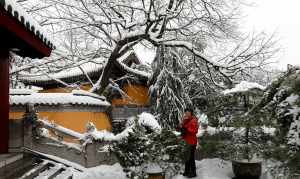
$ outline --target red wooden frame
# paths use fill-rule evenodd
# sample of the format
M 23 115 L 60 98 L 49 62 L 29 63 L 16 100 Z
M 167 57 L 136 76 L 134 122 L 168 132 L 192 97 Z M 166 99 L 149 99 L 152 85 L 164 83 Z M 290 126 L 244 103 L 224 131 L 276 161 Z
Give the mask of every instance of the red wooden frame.
M 5 49 L 0 49 L 0 153 L 8 153 L 9 133 L 9 84 L 9 64 L 8 57 L 9 51 Z
M 8 13 L 5 9 L 1 8 L 0 9 L 0 28 L 4 28 L 10 32 L 15 34 L 16 36 L 22 40 L 27 44 L 33 48 L 31 49 L 35 49 L 37 53 L 39 53 L 38 57 L 39 56 L 44 57 L 46 56 L 49 57 L 52 49 L 44 44 L 37 36 L 23 25 L 16 19 L 10 15 Z
M 0 39 L 0 153 L 7 153 L 9 146 L 9 57 L 9 50 L 12 48 L 19 48 L 20 51 L 22 51 L 21 55 L 26 56 L 33 58 L 41 58 L 50 55 L 52 49 L 49 47 L 31 31 L 22 24 L 16 18 L 12 16 L 4 9 L 0 6 L 0 27 L 2 34 L 0 34 L 4 39 L 13 37 L 15 39 L 8 39 L 16 43 L 7 43 L 7 41 Z M 18 44 L 22 42 L 22 45 Z

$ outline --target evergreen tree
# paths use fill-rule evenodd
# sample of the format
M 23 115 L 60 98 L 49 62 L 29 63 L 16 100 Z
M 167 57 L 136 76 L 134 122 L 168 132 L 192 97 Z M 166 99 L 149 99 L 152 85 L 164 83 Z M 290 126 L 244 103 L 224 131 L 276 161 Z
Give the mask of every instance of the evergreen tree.
M 124 167 L 128 174 L 128 177 L 132 177 L 137 176 L 141 178 L 145 177 L 146 175 L 145 171 L 148 164 L 154 163 L 160 166 L 164 171 L 169 173 L 169 175 L 175 175 L 181 171 L 182 163 L 184 159 L 185 143 L 180 140 L 179 142 L 178 138 L 172 131 L 164 129 L 160 132 L 156 132 L 148 133 L 144 126 L 140 125 L 136 121 L 132 131 L 127 138 L 121 141 L 117 142 L 113 145 L 113 151 L 116 155 L 119 160 L 120 164 Z
M 178 126 L 182 117 L 182 113 L 187 106 L 191 106 L 192 102 L 187 94 L 183 85 L 182 80 L 179 75 L 183 69 L 179 62 L 180 59 L 174 54 L 176 53 L 173 49 L 161 47 L 162 48 L 158 48 L 157 56 L 152 64 L 153 72 L 154 72 L 151 80 L 150 81 L 152 84 L 150 88 L 150 92 L 152 107 L 152 113 L 158 116 L 158 121 L 162 127 L 167 128 L 174 128 Z

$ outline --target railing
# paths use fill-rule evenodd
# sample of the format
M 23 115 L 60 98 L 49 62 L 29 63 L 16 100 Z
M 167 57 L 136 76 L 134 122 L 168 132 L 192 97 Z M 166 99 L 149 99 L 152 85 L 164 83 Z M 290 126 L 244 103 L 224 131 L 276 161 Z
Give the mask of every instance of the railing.
M 45 155 L 52 156 L 70 161 L 81 165 L 82 166 L 87 168 L 97 166 L 103 164 L 113 164 L 116 162 L 116 158 L 111 154 L 109 150 L 105 150 L 109 144 L 108 142 L 94 141 L 85 139 L 85 135 L 56 124 L 49 122 L 45 120 L 40 119 L 36 122 L 36 126 L 33 130 L 33 126 L 28 126 L 24 128 L 25 133 L 24 138 L 24 147 L 33 151 L 41 153 Z M 49 136 L 39 132 L 34 132 L 34 130 L 42 131 L 49 130 Z

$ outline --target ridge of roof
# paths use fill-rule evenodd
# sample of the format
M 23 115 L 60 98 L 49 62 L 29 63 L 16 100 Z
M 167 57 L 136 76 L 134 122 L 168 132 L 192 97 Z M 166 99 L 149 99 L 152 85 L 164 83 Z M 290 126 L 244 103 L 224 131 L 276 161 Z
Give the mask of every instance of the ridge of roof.
M 25 105 L 29 103 L 32 103 L 38 105 L 68 105 L 66 104 L 74 105 L 78 105 L 99 106 L 106 106 L 106 107 L 110 106 L 110 103 L 106 101 L 104 97 L 98 96 L 98 98 L 94 97 L 90 95 L 86 95 L 82 92 L 81 95 L 77 95 L 72 93 L 33 93 L 31 94 L 10 94 L 10 105 Z
M 32 76 L 27 73 L 23 73 L 19 78 L 23 83 L 27 85 L 44 86 L 57 84 L 57 81 L 53 79 L 58 79 L 63 81 L 66 82 L 73 82 L 73 83 L 80 80 L 86 79 L 85 73 L 91 78 L 96 76 L 100 76 L 101 74 L 100 73 L 104 67 L 106 61 L 107 60 L 100 57 L 96 59 L 100 59 L 98 63 L 92 62 L 88 62 L 79 66 L 77 66 L 64 70 L 61 71 L 57 73 L 45 75 L 40 75 Z M 129 51 L 125 53 L 120 57 L 119 56 L 118 61 L 121 65 L 117 65 L 118 68 L 125 71 L 130 73 L 135 74 L 143 78 L 148 78 L 150 74 L 146 74 L 146 75 L 138 70 L 130 70 L 130 67 L 129 67 L 124 63 L 132 54 L 136 56 L 134 51 L 133 50 L 129 50 Z M 139 62 L 138 58 L 136 62 L 134 63 Z M 85 71 L 84 73 L 81 69 Z
M 13 18 L 17 20 L 26 28 L 33 33 L 47 46 L 53 49 L 55 49 L 56 48 L 54 44 L 52 39 L 45 33 L 38 23 L 32 18 L 29 15 L 18 3 L 13 0 L 0 0 L 0 8 L 2 8 L 10 14 Z

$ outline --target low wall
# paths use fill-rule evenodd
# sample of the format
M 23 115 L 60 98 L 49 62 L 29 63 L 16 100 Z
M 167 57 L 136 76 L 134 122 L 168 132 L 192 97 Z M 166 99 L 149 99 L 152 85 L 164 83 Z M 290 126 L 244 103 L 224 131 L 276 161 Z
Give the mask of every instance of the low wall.
M 57 157 L 79 164 L 84 167 L 88 168 L 93 167 L 104 164 L 109 165 L 116 163 L 117 161 L 116 157 L 111 153 L 107 149 L 106 151 L 108 143 L 101 142 L 97 142 L 89 143 L 85 145 L 63 142 L 58 140 L 54 138 L 42 137 L 37 138 L 33 136 L 31 126 L 29 126 L 24 128 L 24 147 L 30 150 L 40 153 Z M 105 150 L 101 150 L 102 147 Z
M 119 107 L 112 107 L 111 117 L 112 119 L 112 132 L 115 133 L 119 133 L 125 129 L 125 125 L 128 118 L 131 117 L 137 116 L 137 115 L 142 113 L 143 112 L 148 112 L 150 111 L 149 107 L 137 106 L 121 106 Z

